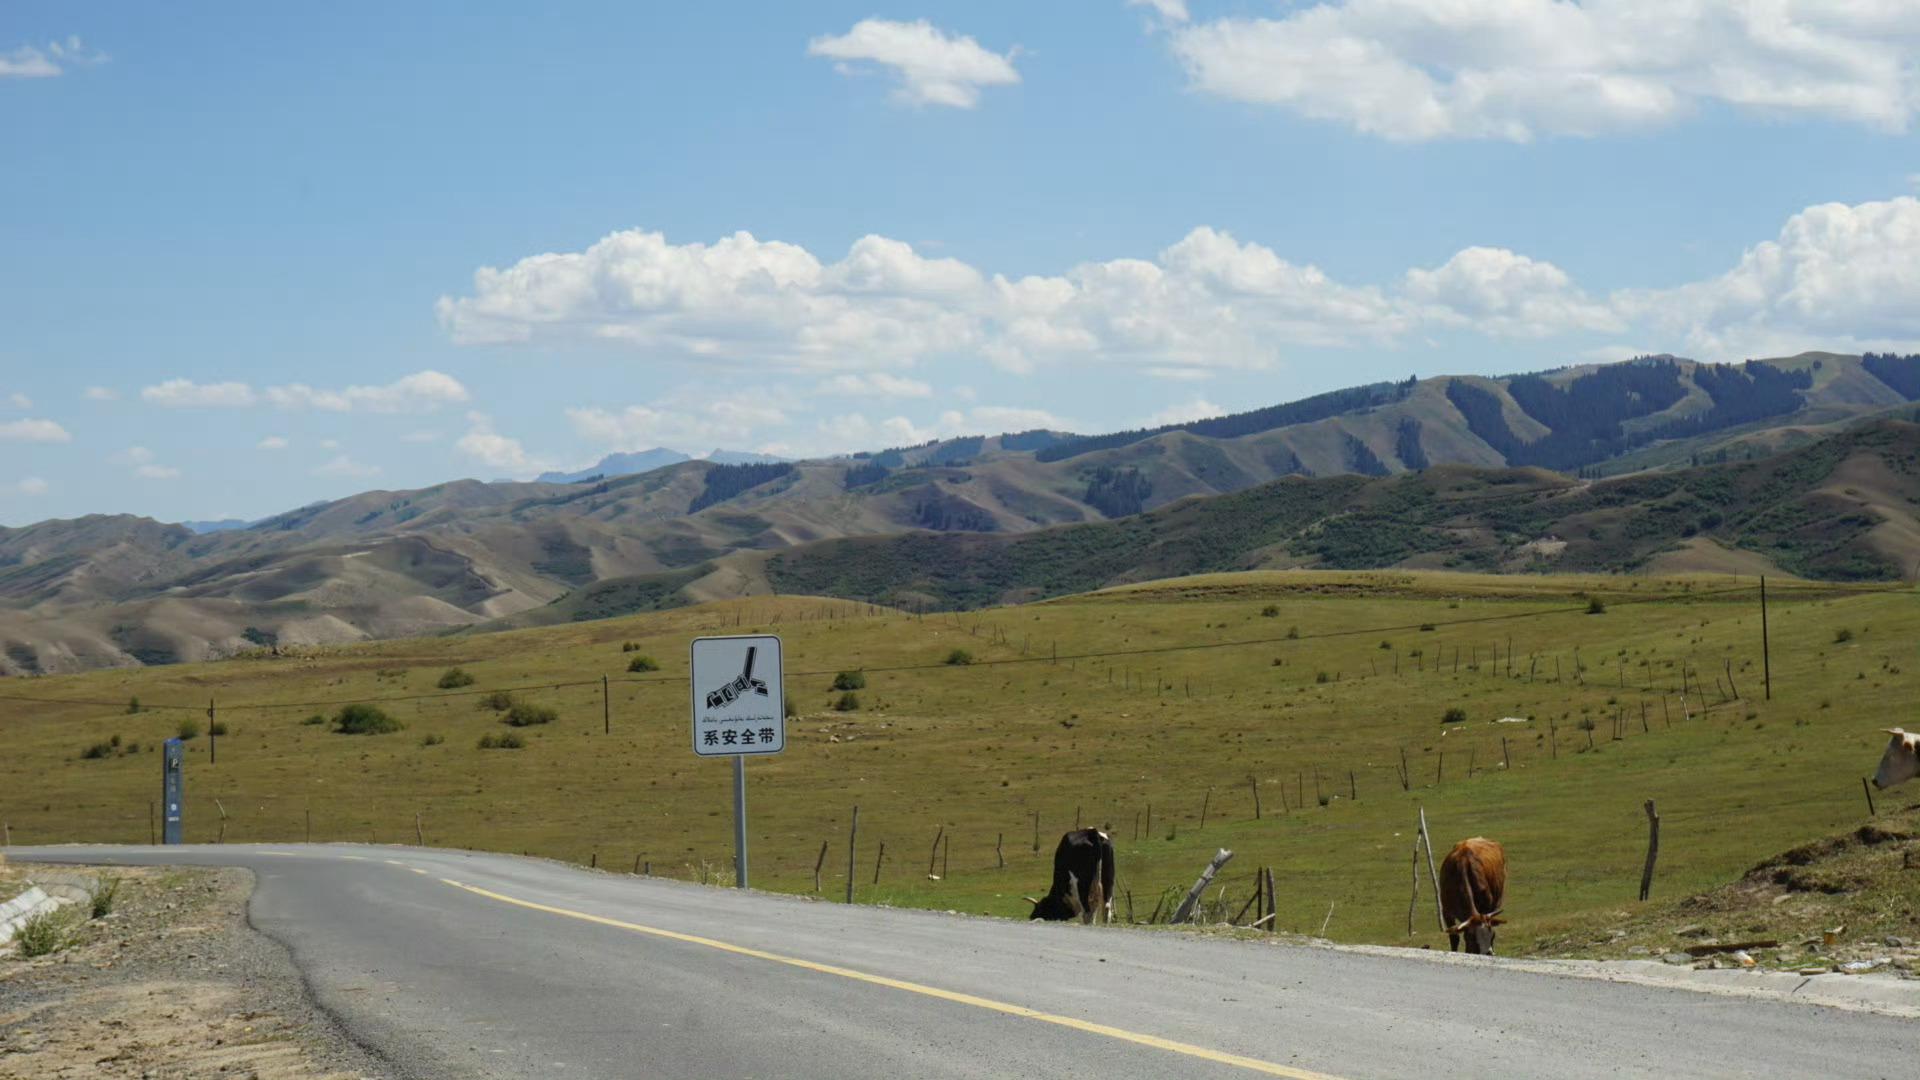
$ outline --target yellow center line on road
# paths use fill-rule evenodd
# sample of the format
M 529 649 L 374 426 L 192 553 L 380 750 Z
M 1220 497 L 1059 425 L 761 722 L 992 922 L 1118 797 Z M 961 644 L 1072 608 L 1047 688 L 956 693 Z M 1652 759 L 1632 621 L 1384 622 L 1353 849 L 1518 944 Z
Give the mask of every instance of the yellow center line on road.
M 1331 1075 L 1296 1068 L 1146 1034 L 963 993 L 788 956 L 716 940 L 514 898 L 442 877 L 443 883 L 485 898 L 523 908 L 775 963 L 1045 1023 L 1128 1042 L 1202 1060 L 1293 1080 L 1339 1080 Z

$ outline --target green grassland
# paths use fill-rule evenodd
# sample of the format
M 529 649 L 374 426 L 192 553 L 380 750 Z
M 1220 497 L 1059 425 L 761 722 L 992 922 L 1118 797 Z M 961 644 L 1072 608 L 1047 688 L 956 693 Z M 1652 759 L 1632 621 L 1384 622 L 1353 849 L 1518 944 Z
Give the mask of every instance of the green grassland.
M 778 632 L 785 644 L 788 695 L 798 707 L 786 754 L 748 762 L 754 884 L 807 893 L 823 841 L 829 897 L 845 889 L 848 815 L 859 805 L 856 895 L 863 901 L 1022 916 L 1020 895 L 1045 889 L 1054 839 L 1077 820 L 1113 829 L 1122 885 L 1143 920 L 1163 890 L 1190 882 L 1217 846 L 1238 853 L 1220 877 L 1230 895 L 1246 896 L 1256 866 L 1274 868 L 1282 930 L 1326 932 L 1334 940 L 1406 943 L 1411 840 L 1423 806 L 1440 846 L 1479 833 L 1505 842 L 1512 867 L 1504 942 L 1561 941 L 1634 905 L 1645 841 L 1644 800 L 1656 799 L 1664 820 L 1656 899 L 1712 888 L 1775 853 L 1866 819 L 1859 778 L 1875 766 L 1887 725 L 1914 725 L 1920 610 L 1911 589 L 1859 589 L 1797 581 L 1770 581 L 1773 700 L 1764 701 L 1760 613 L 1752 578 L 1493 577 L 1444 573 L 1265 572 L 1188 577 L 1017 607 L 919 617 L 839 600 L 763 597 L 499 634 L 399 641 L 303 654 L 0 683 L 0 812 L 15 842 L 146 841 L 160 774 L 158 743 L 217 703 L 217 765 L 205 734 L 188 742 L 187 837 L 200 841 L 292 841 L 314 839 L 413 843 L 416 813 L 427 843 L 537 854 L 624 871 L 645 859 L 657 874 L 731 880 L 730 764 L 690 753 L 687 642 L 698 634 Z M 406 728 L 390 735 L 341 735 L 306 719 L 374 698 Z M 558 714 L 554 723 L 509 729 L 485 698 L 499 689 Z M 865 668 L 860 710 L 836 711 L 835 672 Z M 1425 889 L 1412 943 L 1442 946 Z M 941 880 L 928 879 L 929 845 L 942 827 L 951 843 Z M 514 731 L 525 749 L 478 749 L 480 737 Z M 476 680 L 451 691 L 437 685 L 456 664 Z M 659 660 L 659 672 L 628 674 L 635 650 Z M 970 666 L 943 662 L 955 648 L 972 653 Z

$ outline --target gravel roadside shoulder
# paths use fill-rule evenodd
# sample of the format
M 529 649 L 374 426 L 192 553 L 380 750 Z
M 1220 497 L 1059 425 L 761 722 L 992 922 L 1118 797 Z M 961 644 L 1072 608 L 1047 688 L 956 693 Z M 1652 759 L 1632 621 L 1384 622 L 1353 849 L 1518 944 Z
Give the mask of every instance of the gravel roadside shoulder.
M 62 909 L 67 945 L 51 954 L 27 959 L 16 949 L 0 949 L 0 1080 L 96 1077 L 153 1079 L 224 1077 L 264 1080 L 396 1080 L 395 1071 L 349 1040 L 337 1024 L 315 1005 L 286 949 L 248 927 L 246 912 L 254 878 L 245 870 L 64 867 L 95 882 L 120 881 L 111 912 L 94 919 L 83 902 Z M 0 871 L 17 882 L 28 868 L 11 865 Z

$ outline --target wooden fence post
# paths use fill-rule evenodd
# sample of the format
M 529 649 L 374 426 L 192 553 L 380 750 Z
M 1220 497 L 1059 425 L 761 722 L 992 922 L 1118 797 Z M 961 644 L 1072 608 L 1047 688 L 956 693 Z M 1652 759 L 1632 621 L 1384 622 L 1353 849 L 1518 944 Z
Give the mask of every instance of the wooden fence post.
M 1035 810 L 1033 813 L 1033 834 L 1032 849 L 1034 853 L 1038 853 L 1040 849 L 1039 840 L 1040 816 L 1039 811 Z
M 996 856 L 998 868 L 1005 868 L 1005 863 L 1003 845 L 1004 833 L 996 833 Z M 1138 818 L 1136 814 L 1136 840 L 1137 838 L 1137 830 Z
M 846 903 L 852 904 L 854 896 L 854 886 L 857 869 L 855 863 L 855 858 L 857 839 L 858 808 L 857 804 L 853 807 L 850 820 L 848 868 L 846 882 Z
M 1263 869 L 1263 878 L 1266 888 L 1266 912 L 1265 919 L 1268 932 L 1276 932 L 1277 917 L 1277 898 L 1275 894 L 1275 885 L 1271 867 Z
M 1188 922 L 1199 900 L 1221 867 L 1232 858 L 1234 852 L 1223 848 L 1217 851 L 1194 885 L 1177 907 L 1170 921 L 1173 925 Z
M 1510 770 L 1510 753 L 1506 736 L 1501 735 L 1501 743 L 1503 758 L 1503 768 Z
M 1354 771 L 1349 769 L 1350 797 L 1350 801 L 1357 801 L 1357 783 Z
M 1414 934 L 1414 920 L 1418 896 L 1418 870 L 1421 848 L 1420 841 L 1416 838 L 1412 844 L 1412 857 L 1411 868 L 1412 880 L 1412 889 L 1407 916 L 1407 935 L 1410 939 Z
M 1208 787 L 1203 798 L 1203 806 L 1199 824 L 1199 829 L 1204 829 L 1207 818 L 1212 788 Z
M 1262 818 L 1262 811 L 1258 786 L 1257 779 L 1249 775 L 1249 782 L 1255 813 L 1256 822 Z
M 1436 915 L 1439 927 L 1443 932 L 1446 928 L 1444 914 L 1441 908 L 1440 893 L 1436 868 L 1434 862 L 1430 836 L 1423 808 L 1419 812 L 1419 838 L 1424 847 L 1434 893 L 1436 906 Z
M 1649 823 L 1649 844 L 1638 898 L 1643 902 L 1649 898 L 1659 843 L 1659 819 L 1654 800 L 1648 799 L 1643 806 Z
M 930 880 L 938 880 L 934 872 L 938 858 L 942 839 L 944 835 L 944 825 L 940 825 L 932 844 L 927 875 Z
M 1871 786 L 1867 778 L 1862 777 L 1863 790 L 1866 796 L 1870 817 L 1877 816 L 1877 812 L 1874 805 Z
M 885 854 L 885 842 L 881 841 L 878 847 L 873 878 L 873 884 L 877 886 L 879 882 Z
M 830 841 L 823 840 L 819 854 L 817 858 L 813 876 L 814 884 L 813 890 L 815 894 L 821 893 L 822 887 L 822 872 Z M 636 872 L 639 864 L 639 856 L 636 855 Z
M 1410 777 L 1405 748 L 1403 745 L 1400 749 L 1400 777 L 1404 791 L 1410 790 Z
M 416 842 L 417 846 L 425 847 L 422 823 L 420 814 L 417 810 L 415 815 L 416 835 Z

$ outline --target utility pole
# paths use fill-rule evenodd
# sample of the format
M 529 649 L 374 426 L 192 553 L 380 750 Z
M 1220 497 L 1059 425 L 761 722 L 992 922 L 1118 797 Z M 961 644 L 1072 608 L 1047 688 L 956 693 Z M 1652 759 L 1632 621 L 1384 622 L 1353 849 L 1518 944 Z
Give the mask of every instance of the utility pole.
M 1760 603 L 1762 619 L 1763 645 L 1763 671 L 1765 686 L 1765 700 L 1771 700 L 1770 651 L 1766 581 L 1763 574 L 1760 578 Z
M 217 764 L 217 746 L 216 711 L 214 699 L 210 698 L 207 712 L 210 755 L 209 765 Z

